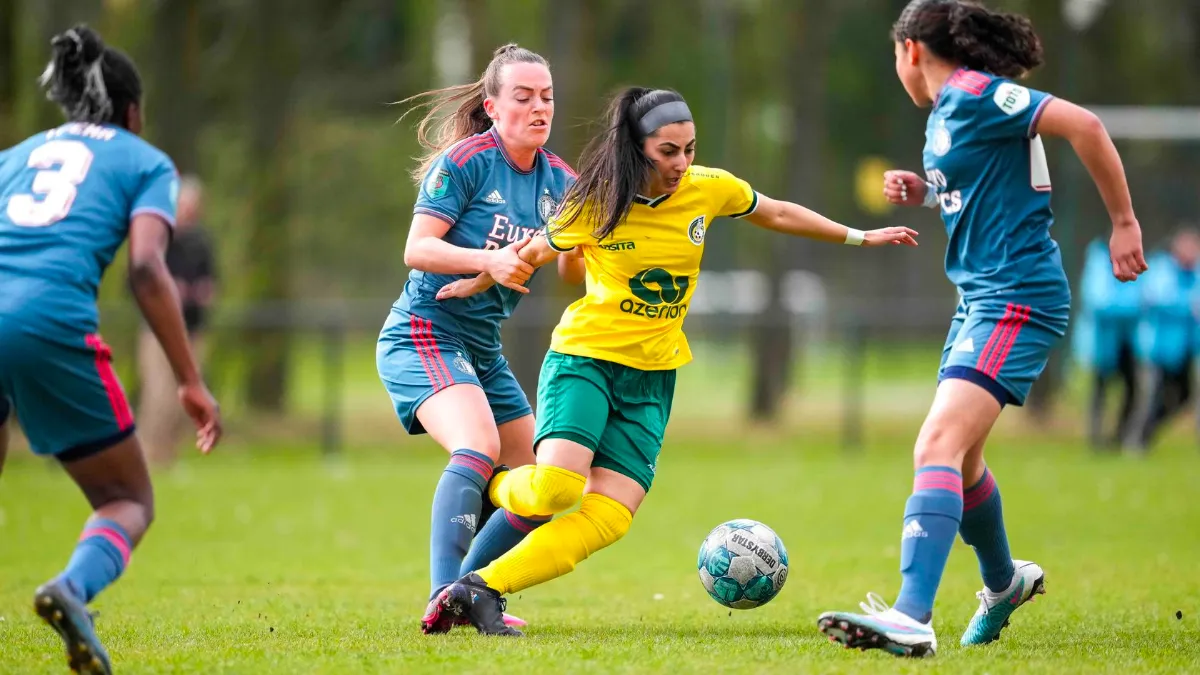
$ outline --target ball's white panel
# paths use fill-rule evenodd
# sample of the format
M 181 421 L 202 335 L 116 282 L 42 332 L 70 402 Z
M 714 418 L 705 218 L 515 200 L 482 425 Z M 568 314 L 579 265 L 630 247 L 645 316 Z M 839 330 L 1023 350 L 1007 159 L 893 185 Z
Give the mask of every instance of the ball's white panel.
M 727 576 L 736 580 L 739 584 L 744 586 L 749 580 L 757 576 L 757 571 L 755 562 L 753 558 L 745 556 L 736 556 L 730 564 L 730 568 L 726 575 Z

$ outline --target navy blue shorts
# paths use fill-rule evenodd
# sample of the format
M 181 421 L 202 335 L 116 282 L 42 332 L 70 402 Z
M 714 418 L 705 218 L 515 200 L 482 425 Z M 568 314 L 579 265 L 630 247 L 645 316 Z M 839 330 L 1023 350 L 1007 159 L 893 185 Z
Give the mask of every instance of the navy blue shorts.
M 377 343 L 377 369 L 382 382 L 391 398 L 395 411 L 405 429 L 411 434 L 423 434 L 425 430 L 416 417 L 417 410 L 430 396 L 452 385 L 466 383 L 482 388 L 490 405 L 495 423 L 499 425 L 532 414 L 532 407 L 502 354 L 487 358 L 476 357 L 453 335 L 439 331 L 429 320 L 393 309 L 385 323 Z
M 1069 316 L 1069 303 L 1047 309 L 1012 303 L 985 301 L 960 301 L 951 325 L 943 350 L 938 381 L 953 378 L 968 380 L 988 390 L 1002 406 L 1010 404 L 1022 407 L 1033 384 L 1042 373 L 1048 361 L 1051 350 L 1065 334 Z
M 5 420 L 10 405 L 15 409 L 18 421 L 35 454 L 53 456 L 63 461 L 81 459 L 106 449 L 125 439 L 134 432 L 134 418 L 123 389 L 113 369 L 111 349 L 95 334 L 64 335 L 53 339 L 0 323 L 0 423 Z

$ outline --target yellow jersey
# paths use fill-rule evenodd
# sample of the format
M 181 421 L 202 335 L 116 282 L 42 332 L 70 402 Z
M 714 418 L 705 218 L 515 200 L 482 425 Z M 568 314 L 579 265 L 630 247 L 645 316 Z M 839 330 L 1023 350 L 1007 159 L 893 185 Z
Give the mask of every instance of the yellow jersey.
M 566 309 L 552 336 L 552 351 L 610 361 L 641 370 L 672 370 L 693 359 L 682 328 L 699 276 L 707 229 L 718 216 L 740 218 L 755 212 L 759 197 L 748 183 L 723 170 L 692 165 L 685 173 L 675 193 L 650 199 L 638 195 L 628 215 L 603 242 L 593 236 L 598 225 L 585 208 L 580 217 L 566 227 L 552 221 L 547 228 L 547 241 L 554 250 L 565 251 L 581 246 L 586 269 L 586 295 Z

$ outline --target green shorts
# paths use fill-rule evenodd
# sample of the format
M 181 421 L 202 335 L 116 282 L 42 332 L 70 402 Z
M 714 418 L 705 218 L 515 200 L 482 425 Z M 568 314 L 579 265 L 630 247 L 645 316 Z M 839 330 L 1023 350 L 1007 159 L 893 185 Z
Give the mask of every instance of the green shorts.
M 544 439 L 553 438 L 569 440 L 583 445 L 594 452 L 592 466 L 612 470 L 633 479 L 649 492 L 671 410 L 676 377 L 676 370 L 645 371 L 603 360 L 548 351 L 540 373 L 537 396 L 535 448 Z

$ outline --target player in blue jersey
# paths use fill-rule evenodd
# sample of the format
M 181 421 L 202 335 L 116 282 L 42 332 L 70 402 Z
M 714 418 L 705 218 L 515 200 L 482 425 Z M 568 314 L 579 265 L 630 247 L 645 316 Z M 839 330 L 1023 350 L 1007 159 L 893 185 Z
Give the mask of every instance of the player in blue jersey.
M 177 376 L 181 402 L 198 427 L 197 446 L 207 454 L 222 434 L 218 407 L 201 379 L 189 347 L 174 284 L 165 264 L 165 253 L 173 225 L 178 177 L 168 157 L 138 137 L 142 128 L 141 81 L 133 62 L 123 53 L 103 45 L 98 35 L 82 25 L 52 39 L 53 58 L 42 77 L 49 99 L 61 105 L 69 123 L 36 135 L 0 155 L 0 463 L 7 447 L 6 421 L 13 409 L 35 454 L 55 457 L 81 489 L 94 510 L 63 573 L 36 589 L 35 611 L 64 639 L 71 669 L 83 673 L 110 673 L 110 661 L 96 634 L 86 604 L 119 577 L 154 517 L 153 490 L 124 391 L 113 370 L 111 353 L 98 334 L 97 290 L 102 276 L 120 246 L 128 239 L 131 283 L 140 309 L 160 340 Z
M 434 102 L 418 129 L 422 145 L 431 150 L 413 176 L 420 186 L 403 261 L 413 269 L 380 334 L 377 351 L 378 372 L 403 426 L 411 434 L 427 433 L 451 454 L 434 494 L 431 521 L 431 600 L 420 624 L 424 633 L 445 633 L 462 620 L 445 613 L 432 598 L 467 572 L 488 565 L 545 520 L 497 510 L 484 495 L 496 465 L 519 466 L 534 463 L 532 409 L 501 351 L 500 324 L 512 314 L 534 269 L 516 255 L 536 231 L 543 229 L 576 176 L 564 161 L 544 149 L 554 114 L 553 84 L 548 64 L 542 56 L 512 44 L 499 48 L 478 82 L 420 95 Z M 441 303 L 434 296 L 443 285 L 486 272 L 501 283 L 474 297 Z M 430 129 L 441 109 L 458 106 L 436 129 Z M 509 615 L 506 620 L 517 625 L 524 623 Z
M 927 181 L 912 172 L 892 171 L 885 176 L 885 194 L 895 204 L 939 208 L 948 232 L 946 272 L 961 296 L 943 351 L 936 396 L 914 447 L 916 479 L 904 513 L 900 565 L 903 580 L 898 598 L 891 608 L 871 593 L 862 613 L 827 612 L 817 622 L 830 639 L 855 648 L 879 648 L 904 656 L 934 655 L 937 643 L 931 623 L 934 598 L 956 534 L 975 549 L 985 587 L 978 595 L 980 605 L 960 641 L 965 646 L 995 641 L 1014 610 L 1043 591 L 1044 575 L 1039 565 L 1011 559 L 1001 511 L 1000 492 L 982 457 L 986 438 L 1005 405 L 1021 405 L 1067 327 L 1070 294 L 1057 243 L 1051 238 L 1050 182 L 1040 134 L 1066 138 L 1092 176 L 1113 222 L 1110 250 L 1114 277 L 1130 282 L 1146 269 L 1139 229 L 1119 155 L 1099 119 L 1085 109 L 1014 82 L 1042 62 L 1042 46 L 1028 19 L 959 0 L 915 0 L 904 9 L 893 29 L 897 74 L 915 104 L 933 108 L 927 124 L 924 165 Z

